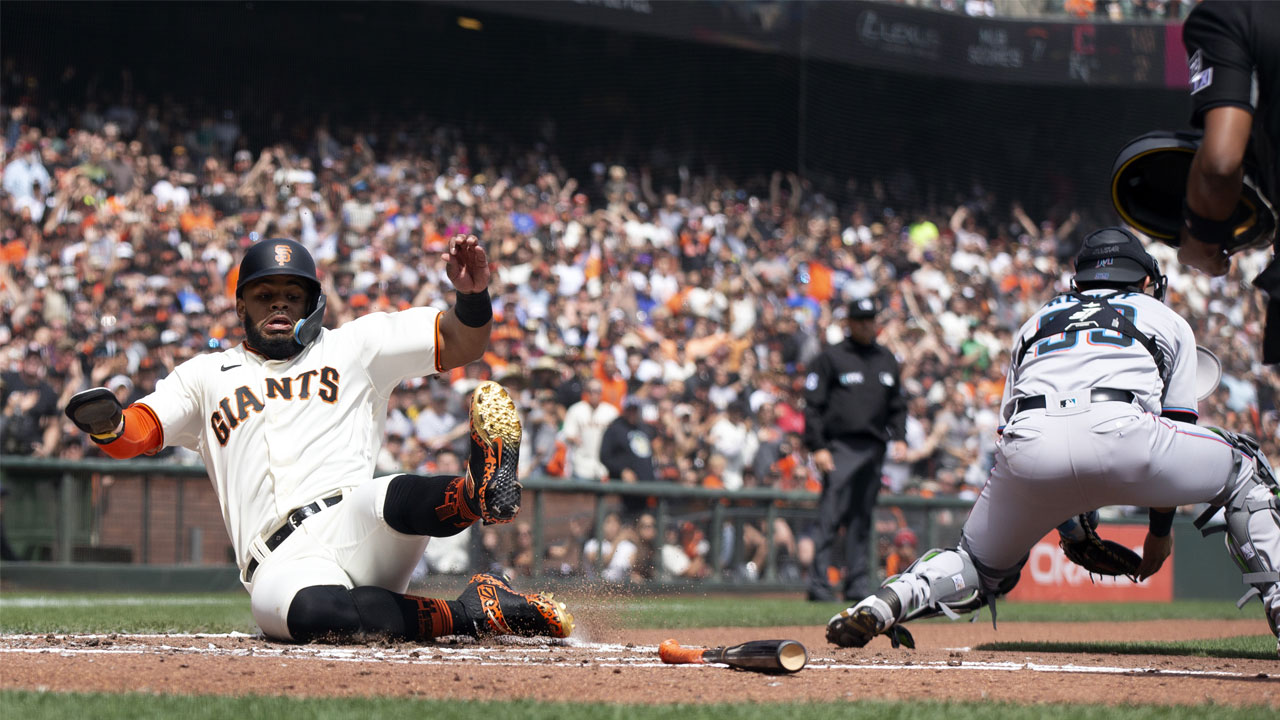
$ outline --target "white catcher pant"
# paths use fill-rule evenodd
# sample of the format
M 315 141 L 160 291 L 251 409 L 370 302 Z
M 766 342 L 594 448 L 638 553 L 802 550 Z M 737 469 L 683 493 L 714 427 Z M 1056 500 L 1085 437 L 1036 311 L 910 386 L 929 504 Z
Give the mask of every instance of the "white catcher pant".
M 406 590 L 413 571 L 430 537 L 399 533 L 388 526 L 383 518 L 383 508 L 388 485 L 396 475 L 372 479 L 345 492 L 341 502 L 308 518 L 283 542 L 260 563 L 247 587 L 254 619 L 269 639 L 291 640 L 287 625 L 287 615 L 294 595 L 302 588 L 315 585 L 376 586 L 401 593 Z
M 1051 408 L 1024 411 L 1012 417 L 997 445 L 994 468 L 963 529 L 969 551 L 980 564 L 995 571 L 1017 568 L 1034 544 L 1063 521 L 1078 514 L 1111 505 L 1167 507 L 1207 502 L 1218 497 L 1232 476 L 1235 464 L 1233 448 L 1209 429 L 1152 415 L 1132 404 L 1117 402 L 1088 403 L 1087 392 L 1082 406 L 1066 411 Z

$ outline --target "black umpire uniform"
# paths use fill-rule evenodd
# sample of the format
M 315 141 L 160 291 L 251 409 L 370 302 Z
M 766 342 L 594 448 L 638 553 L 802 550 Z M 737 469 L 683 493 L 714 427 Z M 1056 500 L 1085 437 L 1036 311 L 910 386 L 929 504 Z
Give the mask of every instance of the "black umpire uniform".
M 856 601 L 869 594 L 878 583 L 870 574 L 869 543 L 872 519 L 888 442 L 905 438 L 906 403 L 900 388 L 900 367 L 892 352 L 874 341 L 874 326 L 865 327 L 862 337 L 856 332 L 838 344 L 829 346 L 816 358 L 806 379 L 805 444 L 811 453 L 826 449 L 831 453 L 835 468 L 823 476 L 814 558 L 807 595 L 810 600 L 827 601 L 836 599 L 826 573 L 832 565 L 833 544 L 841 527 L 846 529 L 843 586 L 843 598 Z M 866 298 L 853 301 L 848 308 L 851 324 L 870 319 L 873 323 L 878 309 L 875 299 Z
M 1249 153 L 1253 177 L 1261 194 L 1280 211 L 1280 2 L 1236 2 L 1225 0 L 1209 0 L 1194 6 L 1184 23 L 1183 34 L 1191 76 L 1192 124 L 1196 127 L 1204 127 L 1204 114 L 1210 109 L 1226 105 L 1244 108 L 1253 114 Z M 1273 257 L 1271 264 L 1254 281 L 1254 285 L 1269 295 L 1268 319 L 1264 345 L 1264 363 L 1280 363 L 1280 263 Z M 1279 234 L 1274 245 L 1280 250 Z

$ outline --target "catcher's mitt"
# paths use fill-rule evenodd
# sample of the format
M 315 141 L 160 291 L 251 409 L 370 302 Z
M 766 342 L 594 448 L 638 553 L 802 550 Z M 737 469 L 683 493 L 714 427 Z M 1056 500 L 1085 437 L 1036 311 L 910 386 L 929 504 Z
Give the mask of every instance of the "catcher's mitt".
M 1083 514 L 1076 519 L 1085 533 L 1085 538 L 1072 541 L 1064 537 L 1060 537 L 1060 546 L 1069 560 L 1087 570 L 1092 575 L 1125 576 L 1137 583 L 1137 571 L 1142 558 L 1138 554 L 1117 542 L 1101 538 L 1087 516 Z

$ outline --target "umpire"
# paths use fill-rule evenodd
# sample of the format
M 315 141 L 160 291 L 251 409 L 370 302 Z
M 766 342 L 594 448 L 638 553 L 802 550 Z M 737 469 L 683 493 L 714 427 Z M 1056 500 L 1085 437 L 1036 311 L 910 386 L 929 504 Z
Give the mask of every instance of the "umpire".
M 1223 275 L 1229 271 L 1231 238 L 1240 230 L 1233 215 L 1241 199 L 1242 183 L 1248 169 L 1261 197 L 1280 210 L 1280 3 L 1214 0 L 1194 6 L 1183 26 L 1183 38 L 1188 54 L 1193 125 L 1204 129 L 1204 136 L 1191 165 L 1183 211 L 1185 230 L 1179 244 L 1179 261 L 1214 275 Z M 1273 256 L 1272 262 L 1252 283 L 1269 295 L 1267 322 L 1263 346 L 1263 361 L 1268 364 L 1280 363 L 1280 262 Z
M 847 339 L 825 349 L 814 361 L 806 380 L 805 443 L 823 477 L 814 558 L 806 597 L 813 601 L 835 601 L 827 569 L 832 568 L 832 548 L 841 527 L 846 528 L 842 596 L 847 600 L 862 598 L 879 580 L 870 576 L 869 547 L 871 524 L 887 446 L 892 441 L 894 459 L 905 456 L 906 401 L 901 392 L 899 363 L 890 351 L 876 342 L 878 305 L 874 298 L 859 298 L 850 303 L 847 316 Z

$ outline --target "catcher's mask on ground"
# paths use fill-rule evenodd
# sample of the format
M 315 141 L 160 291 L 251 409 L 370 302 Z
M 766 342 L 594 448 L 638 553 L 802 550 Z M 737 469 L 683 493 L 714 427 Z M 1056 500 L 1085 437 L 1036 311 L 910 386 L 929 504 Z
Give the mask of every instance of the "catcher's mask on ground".
M 326 302 L 319 283 L 315 263 L 307 249 L 298 242 L 283 238 L 262 240 L 250 247 L 240 263 L 235 295 L 240 298 L 244 287 L 256 279 L 274 275 L 290 275 L 303 278 L 311 293 L 303 318 L 294 328 L 294 339 L 300 346 L 306 346 L 317 337 L 322 326 Z
M 1202 141 L 1201 133 L 1154 131 L 1134 138 L 1121 149 L 1113 164 L 1111 190 L 1113 205 L 1125 223 L 1148 236 L 1174 246 L 1178 246 L 1183 225 L 1183 203 L 1192 160 Z M 1250 168 L 1246 165 L 1240 200 L 1230 219 L 1235 227 L 1233 240 L 1227 250 L 1233 252 L 1247 248 L 1265 247 L 1275 236 L 1277 222 L 1274 209 L 1258 191 Z
M 1077 285 L 1095 283 L 1139 286 L 1144 278 L 1151 278 L 1154 296 L 1158 299 L 1163 299 L 1167 279 L 1161 272 L 1157 261 L 1147 252 L 1138 238 L 1128 230 L 1118 227 L 1109 227 L 1098 230 L 1086 237 L 1076 261 L 1076 273 L 1072 281 Z

